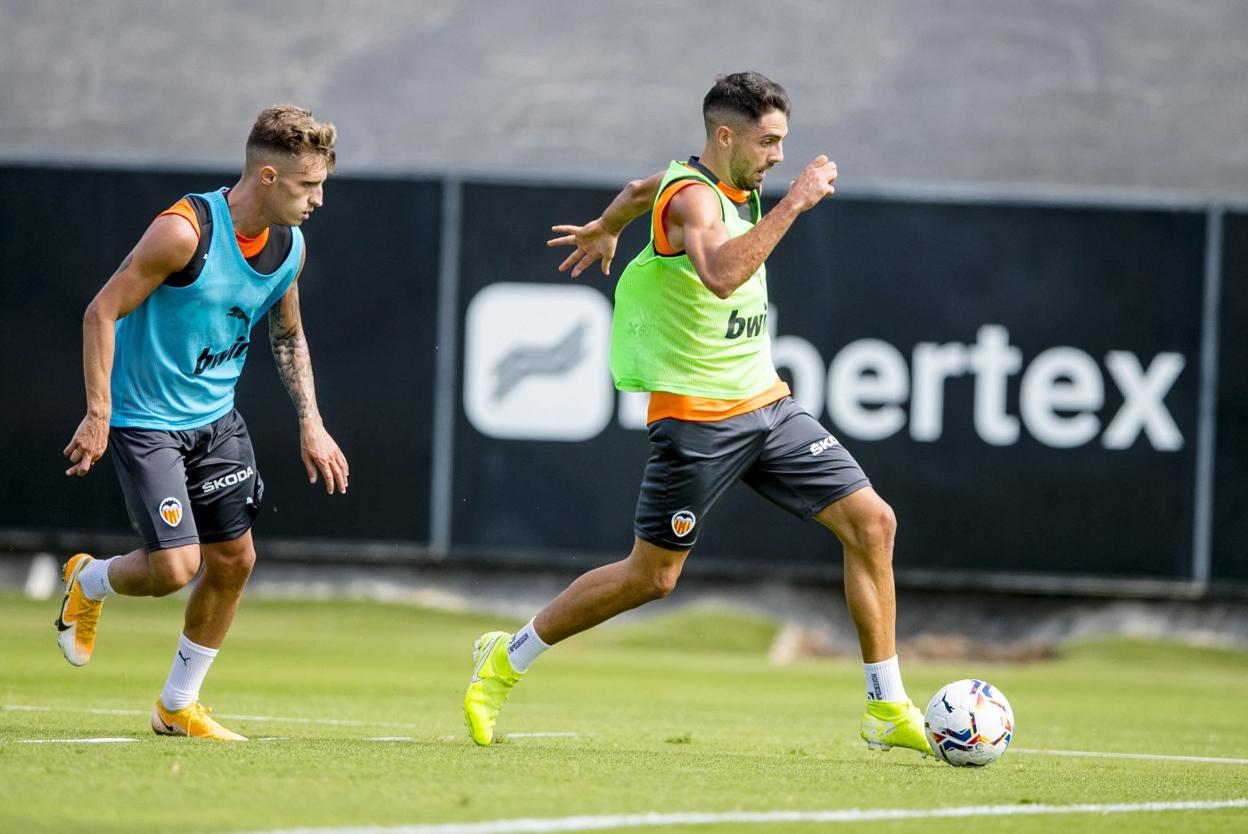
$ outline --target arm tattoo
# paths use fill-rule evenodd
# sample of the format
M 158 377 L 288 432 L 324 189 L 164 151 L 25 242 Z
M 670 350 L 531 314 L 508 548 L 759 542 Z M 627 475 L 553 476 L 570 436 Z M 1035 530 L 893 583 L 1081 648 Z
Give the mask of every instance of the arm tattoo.
M 269 333 L 272 350 L 279 374 L 294 404 L 299 419 L 314 417 L 318 414 L 309 350 L 301 327 L 289 327 L 284 321 L 278 303 L 269 310 Z

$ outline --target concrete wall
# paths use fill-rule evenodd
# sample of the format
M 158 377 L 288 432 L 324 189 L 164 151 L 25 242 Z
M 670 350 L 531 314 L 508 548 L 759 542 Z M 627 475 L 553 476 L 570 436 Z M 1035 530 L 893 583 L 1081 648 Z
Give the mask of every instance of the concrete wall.
M 873 4 L 811 0 L 592 3 L 438 0 L 404 3 L 377 0 L 165 3 L 124 0 L 56 3 L 1 0 L 0 22 L 0 160 L 123 162 L 140 166 L 237 166 L 243 138 L 256 112 L 275 101 L 299 102 L 340 125 L 343 171 L 468 171 L 613 181 L 647 172 L 700 146 L 699 102 L 717 72 L 755 67 L 787 85 L 795 102 L 788 158 L 772 185 L 788 182 L 800 162 L 826 150 L 841 166 L 843 191 L 972 185 L 1018 190 L 1145 189 L 1232 200 L 1248 197 L 1248 94 L 1248 4 L 1233 0 L 1087 2 L 1083 0 L 882 0 Z

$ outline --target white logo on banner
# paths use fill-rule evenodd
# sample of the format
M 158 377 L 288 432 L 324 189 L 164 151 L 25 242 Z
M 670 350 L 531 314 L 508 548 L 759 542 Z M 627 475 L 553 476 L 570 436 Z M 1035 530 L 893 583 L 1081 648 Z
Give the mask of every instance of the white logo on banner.
M 484 288 L 469 303 L 466 315 L 464 390 L 464 408 L 475 429 L 497 438 L 578 441 L 595 437 L 609 424 L 615 403 L 607 358 L 612 311 L 609 301 L 598 291 L 587 286 L 510 283 L 497 283 Z
M 1019 443 L 1023 427 L 1040 443 L 1052 448 L 1074 448 L 1090 442 L 1099 435 L 1105 449 L 1130 449 L 1142 435 L 1155 450 L 1170 452 L 1181 450 L 1185 440 L 1165 402 L 1186 364 L 1181 353 L 1159 352 L 1145 366 L 1132 351 L 1109 350 L 1103 362 L 1122 402 L 1113 416 L 1106 414 L 1106 376 L 1093 356 L 1075 347 L 1059 346 L 1043 350 L 1026 365 L 1021 349 L 1011 344 L 1006 326 L 987 323 L 979 327 L 974 344 L 922 342 L 914 346 L 910 366 L 900 349 L 880 339 L 860 339 L 843 346 L 827 365 L 816 347 L 800 337 L 784 336 L 773 340 L 773 362 L 790 373 L 794 399 L 815 416 L 826 410 L 833 424 L 850 438 L 876 441 L 894 436 L 908 424 L 912 440 L 936 443 L 944 433 L 946 381 L 970 376 L 972 390 L 971 417 L 975 433 L 987 444 L 1006 447 Z M 1013 377 L 1020 375 L 1017 416 L 1006 409 Z

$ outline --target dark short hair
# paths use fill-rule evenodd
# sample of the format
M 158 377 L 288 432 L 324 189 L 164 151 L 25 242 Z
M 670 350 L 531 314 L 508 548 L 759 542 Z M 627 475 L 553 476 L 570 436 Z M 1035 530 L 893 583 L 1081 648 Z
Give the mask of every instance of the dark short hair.
M 787 93 L 781 85 L 754 71 L 747 71 L 718 76 L 714 85 L 703 100 L 703 115 L 709 133 L 718 121 L 730 116 L 756 121 L 768 112 L 775 111 L 783 112 L 787 118 L 790 113 L 790 101 Z

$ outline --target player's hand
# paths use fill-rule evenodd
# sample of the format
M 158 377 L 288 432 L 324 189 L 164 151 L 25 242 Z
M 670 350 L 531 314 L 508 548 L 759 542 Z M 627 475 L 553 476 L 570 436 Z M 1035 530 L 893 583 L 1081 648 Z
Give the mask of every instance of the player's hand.
M 90 470 L 94 463 L 102 457 L 107 446 L 109 430 L 108 418 L 89 414 L 84 417 L 63 453 L 73 464 L 64 472 L 68 476 L 84 477 Z
M 316 484 L 319 474 L 323 479 L 327 494 L 333 494 L 336 490 L 342 495 L 347 491 L 349 478 L 349 468 L 346 458 L 337 444 L 325 429 L 321 421 L 306 421 L 301 427 L 301 455 L 311 484 Z
M 618 233 L 612 233 L 607 229 L 599 218 L 582 226 L 570 225 L 557 225 L 552 227 L 552 231 L 560 235 L 547 241 L 547 247 L 573 246 L 577 247 L 558 268 L 561 273 L 571 269 L 571 277 L 576 278 L 595 261 L 601 261 L 601 270 L 604 275 L 610 275 L 610 267 L 618 241 Z
M 826 197 L 835 193 L 834 184 L 837 178 L 837 164 L 821 154 L 814 159 L 791 184 L 787 197 L 795 203 L 799 211 L 805 211 L 816 205 Z

